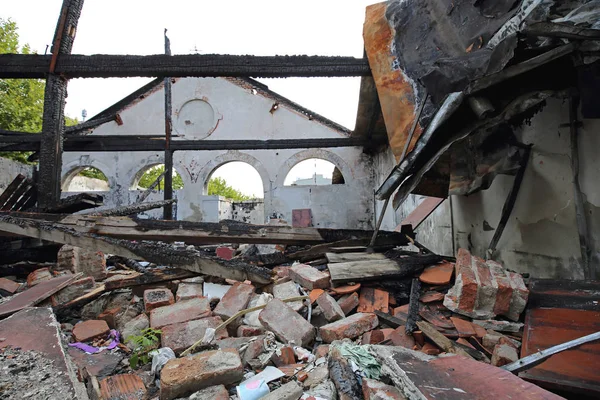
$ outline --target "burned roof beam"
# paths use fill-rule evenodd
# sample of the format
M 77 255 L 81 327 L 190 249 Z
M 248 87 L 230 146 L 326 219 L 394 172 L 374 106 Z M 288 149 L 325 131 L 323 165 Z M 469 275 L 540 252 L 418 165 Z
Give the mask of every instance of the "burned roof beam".
M 200 54 L 190 55 L 150 55 L 146 56 L 132 55 L 65 55 L 60 56 L 55 68 L 55 73 L 67 78 L 150 77 L 260 77 L 264 78 L 303 77 L 329 77 L 370 76 L 371 71 L 367 60 L 363 58 L 316 56 L 276 56 L 204 55 Z M 49 71 L 51 60 L 51 55 L 0 54 L 0 79 L 9 78 L 45 78 Z
M 266 150 L 320 148 L 349 147 L 369 147 L 379 144 L 377 140 L 359 137 L 357 138 L 332 138 L 261 140 L 173 140 L 170 145 L 171 151 L 198 150 Z M 164 151 L 165 145 L 165 136 L 97 136 L 65 136 L 63 151 L 68 152 L 108 152 L 131 151 Z M 0 136 L 0 151 L 39 151 L 40 136 L 32 134 L 12 135 Z

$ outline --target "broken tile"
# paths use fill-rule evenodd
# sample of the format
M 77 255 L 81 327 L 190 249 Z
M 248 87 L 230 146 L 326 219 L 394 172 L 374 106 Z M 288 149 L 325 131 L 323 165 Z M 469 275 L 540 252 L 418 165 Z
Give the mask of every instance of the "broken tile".
M 457 331 L 458 331 L 459 337 L 467 337 L 476 336 L 476 331 L 471 322 L 465 320 L 457 317 L 450 317 L 450 319 L 454 325 Z
M 327 289 L 330 285 L 330 278 L 328 274 L 321 272 L 315 268 L 304 264 L 299 264 L 294 266 L 290 269 L 289 274 L 293 281 L 310 290 L 317 289 Z
M 237 350 L 228 350 L 208 351 L 199 353 L 188 357 L 172 359 L 166 363 L 161 372 L 160 381 L 161 385 L 160 392 L 160 396 L 161 400 L 170 400 L 180 397 L 188 396 L 193 393 L 201 389 L 216 385 L 231 385 L 239 383 L 243 377 L 243 365 Z
M 203 297 L 203 285 L 196 283 L 179 283 L 176 294 L 176 300 L 177 302 L 190 299 Z
M 454 264 L 448 262 L 444 262 L 427 268 L 420 274 L 419 279 L 421 282 L 432 285 L 446 285 L 451 282 L 452 276 L 454 269 Z
M 162 328 L 161 341 L 161 346 L 170 348 L 178 355 L 199 340 L 203 338 L 207 328 L 215 328 L 220 325 L 223 321 L 220 317 L 216 316 L 168 325 Z M 226 329 L 221 329 L 215 333 L 215 339 L 221 339 L 229 336 Z
M 312 305 L 313 304 L 314 304 L 319 296 L 323 293 L 324 293 L 324 290 L 322 289 L 314 289 L 310 291 L 309 296 Z
M 273 332 L 279 339 L 285 343 L 293 342 L 298 345 L 305 346 L 309 345 L 315 339 L 315 331 L 313 326 L 292 309 L 284 303 L 277 299 L 272 299 L 267 305 L 259 314 L 259 319 L 265 328 Z
M 317 302 L 322 311 L 325 318 L 330 322 L 336 321 L 345 317 L 345 315 L 339 304 L 337 303 L 335 299 L 328 294 L 324 292 L 317 298 Z
M 9 294 L 13 294 L 19 289 L 20 285 L 20 284 L 9 279 L 4 278 L 0 278 L 0 293 L 3 291 Z
M 322 326 L 319 331 L 320 335 L 324 342 L 329 343 L 346 338 L 353 339 L 358 337 L 366 332 L 376 328 L 379 322 L 376 315 L 371 313 L 358 313 L 351 316 L 335 322 Z
M 160 328 L 167 325 L 198 319 L 209 316 L 211 313 L 209 300 L 206 298 L 197 298 L 194 299 L 183 301 L 167 306 L 161 307 L 154 309 L 150 312 L 150 326 L 154 328 Z
M 144 299 L 145 311 L 148 313 L 157 308 L 170 305 L 175 302 L 173 294 L 169 289 L 150 289 L 144 291 Z
M 102 338 L 107 336 L 110 331 L 110 329 L 105 320 L 88 320 L 77 323 L 74 327 L 72 332 L 74 337 L 75 341 L 82 342 L 87 342 L 97 338 Z
M 271 357 L 271 361 L 275 364 L 276 367 L 288 365 L 293 364 L 296 362 L 294 351 L 291 346 L 283 346 L 276 351 Z
M 415 345 L 415 340 L 413 336 L 406 333 L 406 326 L 401 326 L 393 330 L 389 337 L 392 342 L 394 346 L 401 346 L 409 349 L 413 349 Z
M 439 301 L 443 301 L 445 295 L 444 294 L 439 292 L 431 291 L 432 292 L 427 292 L 422 295 L 419 299 L 420 302 L 425 303 L 429 303 Z
M 500 332 L 519 332 L 523 328 L 524 324 L 522 323 L 505 321 L 495 320 L 473 320 L 473 324 L 477 325 L 484 329 L 489 329 Z
M 359 305 L 357 311 L 362 313 L 365 312 L 369 312 L 370 313 L 376 310 L 380 311 L 384 313 L 388 313 L 389 307 L 389 293 L 383 290 L 372 288 L 367 288 L 363 287 L 360 292 Z
M 145 398 L 146 392 L 146 388 L 143 382 L 139 376 L 134 374 L 122 374 L 108 377 L 100 381 L 99 381 L 101 397 L 103 399 L 141 400 Z
M 456 342 L 465 346 L 469 347 L 473 349 L 475 349 L 475 348 L 468 340 L 463 337 L 460 337 L 460 338 L 456 340 Z
M 358 284 L 335 287 L 332 287 L 331 290 L 337 294 L 340 295 L 350 294 L 356 292 L 361 288 L 361 284 L 359 282 Z
M 441 351 L 439 348 L 432 344 L 428 342 L 426 342 L 422 347 L 420 351 L 428 355 L 437 355 L 441 353 Z
M 352 293 L 352 294 L 344 296 L 337 301 L 340 306 L 345 315 L 346 315 L 350 314 L 353 310 L 357 308 L 359 304 L 359 297 L 357 293 Z
M 46 281 L 52 279 L 52 275 L 49 270 L 49 268 L 42 268 L 34 271 L 30 273 L 27 277 L 27 284 L 29 287 L 33 287 L 41 282 Z
M 512 346 L 505 344 L 497 344 L 494 348 L 491 360 L 491 364 L 498 367 L 517 361 L 519 358 L 516 349 Z
M 289 298 L 301 296 L 295 282 L 289 281 L 284 283 L 274 285 L 272 290 L 273 296 L 277 299 L 284 300 Z M 287 302 L 288 305 L 297 312 L 304 308 L 304 305 L 302 301 L 296 301 L 294 302 Z

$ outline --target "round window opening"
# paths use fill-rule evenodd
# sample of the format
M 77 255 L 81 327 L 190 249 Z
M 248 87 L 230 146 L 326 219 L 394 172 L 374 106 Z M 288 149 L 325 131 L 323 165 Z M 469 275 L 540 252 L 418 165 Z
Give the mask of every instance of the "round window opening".
M 198 99 L 194 99 L 187 102 L 182 106 L 178 114 L 175 125 L 175 129 L 178 134 L 186 136 L 191 136 L 198 139 L 204 138 L 210 135 L 215 125 L 215 114 L 211 105 L 206 101 Z

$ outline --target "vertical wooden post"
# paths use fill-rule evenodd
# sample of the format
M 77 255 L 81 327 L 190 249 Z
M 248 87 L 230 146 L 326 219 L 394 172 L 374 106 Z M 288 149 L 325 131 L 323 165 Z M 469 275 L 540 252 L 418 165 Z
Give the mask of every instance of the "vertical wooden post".
M 171 77 L 165 77 L 164 80 L 165 106 L 165 135 L 166 139 L 165 154 L 164 200 L 171 200 L 173 196 L 172 178 L 173 174 L 173 153 L 170 148 L 172 128 L 172 106 Z M 164 220 L 173 220 L 173 204 L 168 204 L 164 206 Z M 170 42 L 167 33 L 167 28 L 164 32 L 165 46 L 165 54 L 171 56 Z
M 67 92 L 67 79 L 54 73 L 54 69 L 61 54 L 70 54 L 72 49 L 78 22 L 84 2 L 83 0 L 64 0 L 54 37 L 51 51 L 52 57 L 50 68 L 45 87 L 43 121 L 40 148 L 38 194 L 38 204 L 40 208 L 51 207 L 57 204 L 60 199 L 60 192 L 64 127 L 64 116 L 65 100 Z

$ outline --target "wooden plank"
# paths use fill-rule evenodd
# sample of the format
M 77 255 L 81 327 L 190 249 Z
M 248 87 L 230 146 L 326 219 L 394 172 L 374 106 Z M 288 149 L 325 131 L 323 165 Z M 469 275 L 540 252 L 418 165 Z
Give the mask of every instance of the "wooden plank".
M 4 205 L 6 202 L 13 194 L 21 184 L 21 183 L 25 181 L 26 177 L 22 174 L 18 174 L 13 180 L 7 187 L 0 196 L 0 210 L 3 210 L 5 208 Z
M 395 228 L 396 231 L 400 231 L 403 225 L 411 225 L 414 230 L 445 200 L 444 198 L 432 197 L 427 197 Z
M 386 313 L 384 313 L 378 310 L 373 311 L 378 317 L 379 319 L 392 328 L 397 328 L 406 324 L 406 319 L 402 319 L 397 317 L 392 316 Z
M 401 269 L 397 262 L 388 259 L 376 261 L 356 261 L 341 263 L 328 264 L 328 269 L 331 275 L 331 281 L 335 283 L 343 283 L 364 281 L 395 277 L 396 278 L 403 277 L 405 271 Z
M 529 370 L 519 373 L 520 377 L 544 387 L 551 388 L 556 388 L 573 392 L 582 392 L 595 397 L 600 395 L 600 349 L 600 341 L 595 341 L 554 355 L 541 364 Z M 597 307 L 595 311 L 560 308 L 539 308 L 527 310 L 523 341 L 521 351 L 521 358 L 528 356 L 544 349 L 600 331 L 600 312 Z
M 326 253 L 326 257 L 329 263 L 338 263 L 360 261 L 373 261 L 386 260 L 386 258 L 383 254 L 379 253 L 370 254 L 366 253 Z
M 439 347 L 443 350 L 447 352 L 456 354 L 472 359 L 471 355 L 464 350 L 455 343 L 436 330 L 434 326 L 429 323 L 425 321 L 417 321 L 416 324 L 421 331 Z
M 115 279 L 111 278 L 107 278 L 104 282 L 107 291 L 116 289 L 168 281 L 191 278 L 197 276 L 197 274 L 181 269 L 150 269 L 142 273 L 138 273 L 131 277 Z
M 411 334 L 417 329 L 416 324 L 417 319 L 418 319 L 420 303 L 419 304 L 419 299 L 421 291 L 421 283 L 418 278 L 412 278 L 411 289 L 409 301 L 409 305 L 408 316 L 406 325 L 405 330 L 407 334 Z
M 555 279 L 531 279 L 528 285 L 529 290 L 528 305 L 529 308 L 564 308 L 586 310 L 598 310 L 600 302 L 600 281 Z
M 22 292 L 15 295 L 9 300 L 1 304 L 0 305 L 0 317 L 4 317 L 12 314 L 24 308 L 33 306 L 48 298 L 82 276 L 82 273 L 74 275 L 65 275 L 42 282 Z

